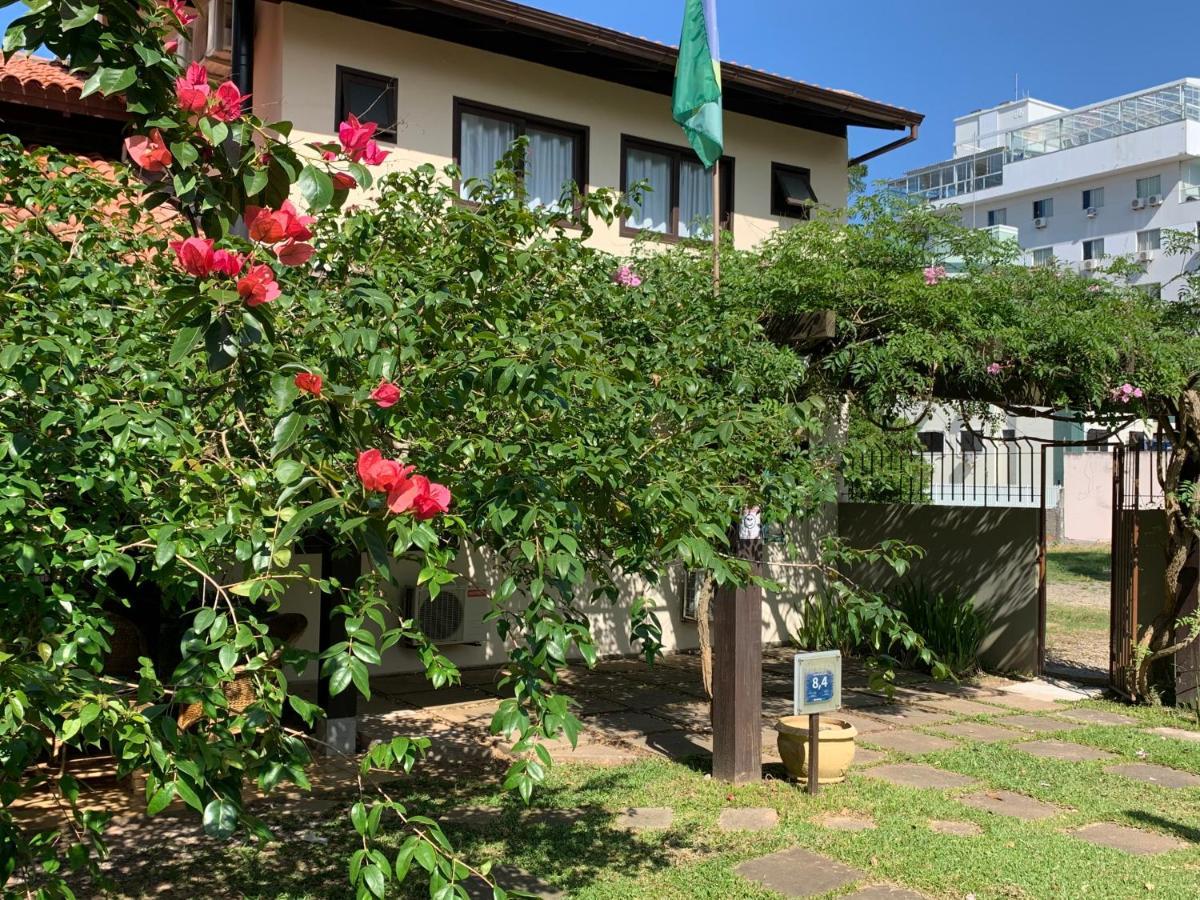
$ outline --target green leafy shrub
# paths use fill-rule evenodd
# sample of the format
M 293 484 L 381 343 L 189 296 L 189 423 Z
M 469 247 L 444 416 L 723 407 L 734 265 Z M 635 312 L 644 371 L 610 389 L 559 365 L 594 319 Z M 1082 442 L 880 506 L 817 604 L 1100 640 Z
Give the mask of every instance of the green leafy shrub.
M 914 630 L 924 638 L 926 644 L 955 675 L 970 674 L 978 669 L 979 650 L 989 627 L 988 617 L 976 608 L 971 597 L 959 592 L 938 593 L 933 591 L 926 585 L 920 582 L 905 585 L 892 591 L 888 598 L 890 606 L 904 617 Z

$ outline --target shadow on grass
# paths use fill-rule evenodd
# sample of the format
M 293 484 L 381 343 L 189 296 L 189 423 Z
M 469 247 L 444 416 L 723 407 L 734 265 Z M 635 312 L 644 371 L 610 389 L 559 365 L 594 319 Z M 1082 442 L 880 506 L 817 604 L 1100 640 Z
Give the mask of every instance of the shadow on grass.
M 1163 831 L 1172 833 L 1183 840 L 1195 844 L 1200 844 L 1200 828 L 1176 822 L 1158 815 L 1141 810 L 1127 810 L 1126 813 L 1130 818 Z
M 1106 549 L 1071 550 L 1050 548 L 1047 553 L 1047 568 L 1049 580 L 1072 580 L 1086 580 L 1107 583 L 1111 580 L 1111 553 Z

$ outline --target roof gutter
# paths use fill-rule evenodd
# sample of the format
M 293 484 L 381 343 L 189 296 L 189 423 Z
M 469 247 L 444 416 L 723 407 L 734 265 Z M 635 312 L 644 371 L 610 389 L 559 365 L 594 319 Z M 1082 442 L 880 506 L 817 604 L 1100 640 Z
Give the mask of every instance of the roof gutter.
M 911 123 L 909 127 L 909 134 L 901 138 L 866 153 L 853 158 L 848 161 L 848 167 L 854 167 L 892 151 L 915 141 L 918 137 L 919 123 Z

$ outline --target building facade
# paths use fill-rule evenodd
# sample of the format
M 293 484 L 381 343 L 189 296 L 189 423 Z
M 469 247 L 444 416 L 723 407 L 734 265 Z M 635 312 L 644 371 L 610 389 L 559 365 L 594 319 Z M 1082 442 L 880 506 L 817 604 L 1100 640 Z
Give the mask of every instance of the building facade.
M 1167 231 L 1176 230 L 1195 235 L 1200 221 L 1200 79 L 1188 78 L 1073 110 L 1027 98 L 956 118 L 954 158 L 909 172 L 891 186 L 906 194 L 925 197 L 938 207 L 956 205 L 968 226 L 997 228 L 1018 240 L 1029 265 L 1060 264 L 1084 273 L 1096 271 L 1116 257 L 1126 257 L 1140 266 L 1131 283 L 1174 299 L 1181 288 L 1177 275 L 1193 260 L 1167 252 Z

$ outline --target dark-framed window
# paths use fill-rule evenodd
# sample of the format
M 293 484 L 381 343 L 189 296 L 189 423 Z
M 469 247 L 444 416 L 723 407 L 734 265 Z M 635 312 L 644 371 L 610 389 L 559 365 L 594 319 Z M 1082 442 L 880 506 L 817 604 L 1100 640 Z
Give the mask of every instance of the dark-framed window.
M 811 206 L 819 201 L 811 185 L 811 171 L 806 168 L 771 162 L 771 215 L 802 220 L 810 219 Z
M 944 434 L 940 431 L 924 431 L 917 434 L 918 440 L 922 446 L 923 452 L 934 453 L 939 453 L 944 452 Z
M 634 211 L 621 221 L 621 233 L 630 237 L 644 231 L 659 233 L 667 240 L 711 236 L 712 198 L 711 174 L 703 168 L 692 149 L 621 135 L 621 191 L 626 194 L 639 182 L 646 182 L 651 189 L 646 191 L 638 204 L 627 198 Z M 720 168 L 719 222 L 723 230 L 732 230 L 734 159 L 723 156 L 718 164 Z
M 374 122 L 377 127 L 375 139 L 395 143 L 397 139 L 398 117 L 398 79 L 349 68 L 339 65 L 336 70 L 336 116 L 335 127 L 346 119 L 349 114 L 353 114 L 362 122 Z
M 528 203 L 532 206 L 558 207 L 569 185 L 586 191 L 589 133 L 586 126 L 537 116 L 455 97 L 453 108 L 453 156 L 462 176 L 459 186 L 460 195 L 468 200 L 472 181 L 489 182 L 496 165 L 520 136 L 528 140 L 521 176 Z
M 965 453 L 978 453 L 984 451 L 984 440 L 981 434 L 964 427 L 959 434 L 959 442 L 961 451 Z

